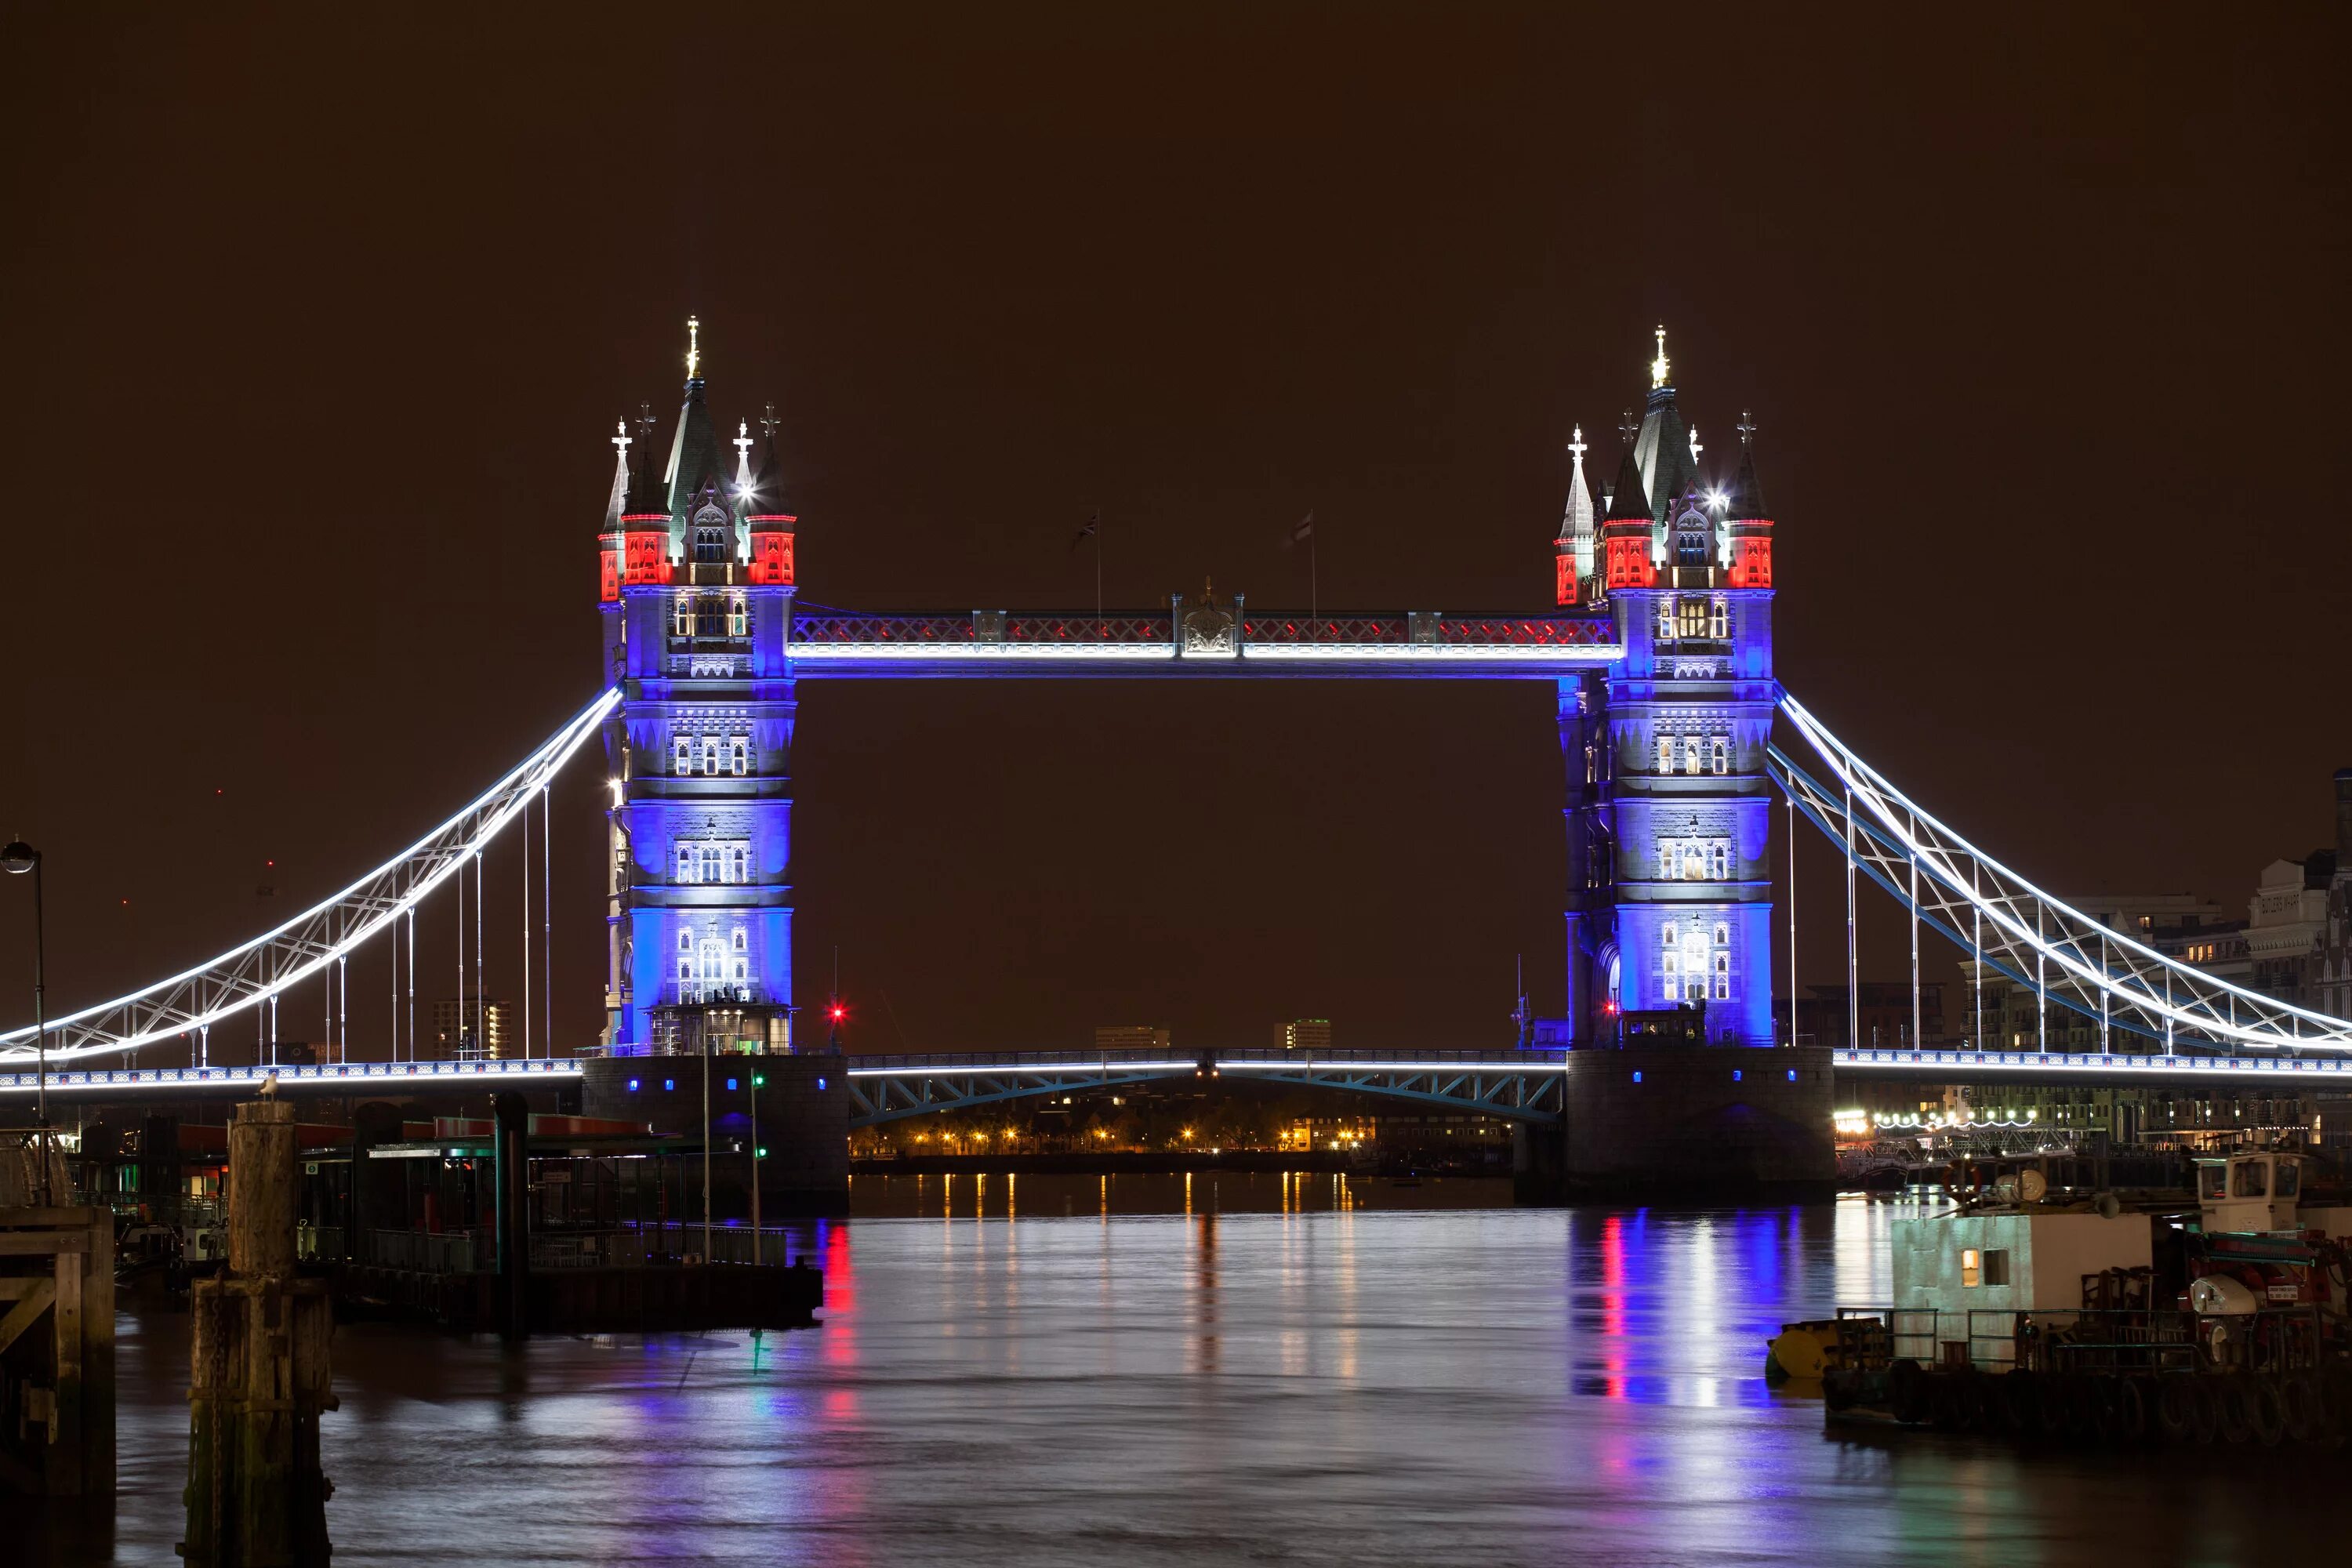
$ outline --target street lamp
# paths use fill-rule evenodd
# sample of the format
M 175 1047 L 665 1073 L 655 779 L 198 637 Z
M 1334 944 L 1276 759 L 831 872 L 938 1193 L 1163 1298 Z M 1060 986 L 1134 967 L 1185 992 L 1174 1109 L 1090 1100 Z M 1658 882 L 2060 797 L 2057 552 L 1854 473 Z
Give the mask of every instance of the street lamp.
M 48 1121 L 46 1110 L 46 1033 L 44 1005 L 44 959 L 41 863 L 41 853 L 18 838 L 0 848 L 0 866 L 10 874 L 32 873 L 34 880 L 35 956 L 35 1005 L 37 1072 L 37 1157 L 41 1206 L 50 1206 L 51 1197 L 48 1144 Z

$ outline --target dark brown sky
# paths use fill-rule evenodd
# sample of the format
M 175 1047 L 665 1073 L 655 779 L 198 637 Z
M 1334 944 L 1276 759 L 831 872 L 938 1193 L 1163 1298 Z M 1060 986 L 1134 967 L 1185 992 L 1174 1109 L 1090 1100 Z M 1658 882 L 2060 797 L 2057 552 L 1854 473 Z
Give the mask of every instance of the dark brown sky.
M 1139 604 L 1213 576 L 1262 604 L 1305 597 L 1281 528 L 1316 510 L 1324 605 L 1478 610 L 1544 604 L 1572 421 L 1608 445 L 1664 319 L 1686 408 L 1717 458 L 1750 407 L 1780 536 L 1780 670 L 1791 688 L 1920 798 L 2027 874 L 2067 889 L 2189 889 L 2240 900 L 2263 862 L 2326 842 L 2329 771 L 2352 760 L 2344 685 L 2347 202 L 2339 36 L 2319 8 L 1960 8 L 1937 24 L 1788 10 L 1368 5 L 1116 6 L 383 9 L 380 19 L 18 5 L 0 27 L 5 217 L 0 235 L 0 379 L 13 570 L 0 825 L 49 852 L 52 1000 L 87 1002 L 216 951 L 371 866 L 478 789 L 590 696 L 596 679 L 593 545 L 617 415 L 676 407 L 682 318 L 701 313 L 716 413 L 777 402 L 799 496 L 803 594 L 838 606 L 1074 605 L 1092 593 L 1076 523 L 1103 508 L 1111 597 Z M 1350 1044 L 1497 1038 L 1519 950 L 1539 1008 L 1559 1002 L 1559 763 L 1538 686 L 953 686 L 806 687 L 797 753 L 801 1000 L 816 1001 L 836 942 L 866 1047 L 1079 1043 L 1095 1022 L 1154 1018 L 1194 1042 L 1256 1043 L 1277 1016 L 1328 1013 Z M 567 1045 L 597 1023 L 600 834 L 591 768 L 560 798 L 558 1005 Z M 386 975 L 355 970 L 361 1049 L 385 1032 Z M 0 954 L 26 952 L 22 884 L 0 900 Z M 1828 975 L 1838 938 L 1822 923 L 1806 966 Z M 1899 973 L 1891 924 L 1864 967 Z

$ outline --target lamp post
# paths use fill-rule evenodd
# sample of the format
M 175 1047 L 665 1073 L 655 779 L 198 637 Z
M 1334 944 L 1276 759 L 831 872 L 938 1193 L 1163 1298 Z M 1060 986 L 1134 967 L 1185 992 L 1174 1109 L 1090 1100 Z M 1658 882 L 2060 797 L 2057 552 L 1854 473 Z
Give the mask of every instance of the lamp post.
M 35 1006 L 37 1073 L 37 1157 L 41 1206 L 50 1206 L 51 1197 L 48 1123 L 46 1109 L 46 1032 L 44 1005 L 44 954 L 41 864 L 41 853 L 19 838 L 0 848 L 0 864 L 10 875 L 29 872 L 33 875 L 35 933 Z

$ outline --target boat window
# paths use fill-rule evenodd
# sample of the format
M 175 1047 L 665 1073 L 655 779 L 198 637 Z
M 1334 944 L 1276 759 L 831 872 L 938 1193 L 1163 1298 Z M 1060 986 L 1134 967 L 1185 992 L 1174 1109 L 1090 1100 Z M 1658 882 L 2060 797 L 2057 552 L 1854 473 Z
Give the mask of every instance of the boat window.
M 2239 1197 L 2265 1197 L 2267 1190 L 2263 1163 L 2256 1160 L 2250 1160 L 2234 1165 L 2232 1178 L 2232 1195 Z
M 2299 1166 L 2291 1161 L 2284 1161 L 2277 1165 L 2274 1184 L 2274 1196 L 2284 1198 L 2297 1196 L 2299 1181 Z
M 1982 1278 L 1987 1286 L 2007 1286 L 2010 1282 L 2009 1254 L 2007 1249 L 1987 1249 L 1982 1256 Z
M 1962 1284 L 1964 1288 L 1976 1288 L 1981 1283 L 1981 1254 L 1979 1249 L 1969 1248 L 1962 1251 Z
M 2216 1163 L 2200 1167 L 2200 1194 L 2201 1198 L 2221 1198 L 2227 1195 L 2225 1166 Z

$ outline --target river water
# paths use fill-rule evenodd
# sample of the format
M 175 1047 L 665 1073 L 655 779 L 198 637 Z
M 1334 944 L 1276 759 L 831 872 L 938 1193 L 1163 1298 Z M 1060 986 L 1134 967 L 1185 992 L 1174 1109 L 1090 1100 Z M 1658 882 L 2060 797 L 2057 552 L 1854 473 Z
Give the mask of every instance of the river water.
M 1224 1564 L 2243 1564 L 2344 1539 L 2324 1523 L 2344 1461 L 2280 1472 L 2276 1457 L 2032 1453 L 1927 1432 L 1843 1442 L 1824 1436 L 1819 1403 L 1764 1384 L 1762 1342 L 1781 1322 L 1885 1297 L 1885 1233 L 1899 1201 L 1744 1210 L 1514 1209 L 1495 1182 L 1199 1173 L 1167 1177 L 859 1177 L 852 1221 L 806 1226 L 793 1240 L 828 1272 L 824 1325 L 790 1334 L 539 1340 L 517 1351 L 384 1325 L 346 1325 L 334 1347 L 341 1408 L 322 1422 L 335 1563 Z M 170 1563 L 182 1524 L 187 1318 L 160 1313 L 120 1320 L 121 1498 L 110 1517 L 35 1507 L 0 1536 L 0 1562 Z

